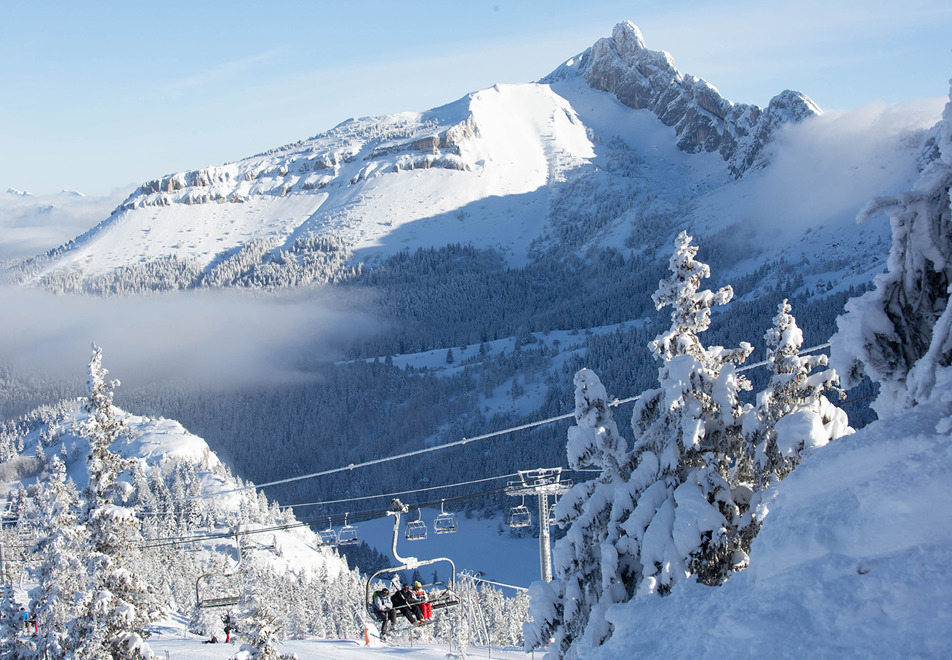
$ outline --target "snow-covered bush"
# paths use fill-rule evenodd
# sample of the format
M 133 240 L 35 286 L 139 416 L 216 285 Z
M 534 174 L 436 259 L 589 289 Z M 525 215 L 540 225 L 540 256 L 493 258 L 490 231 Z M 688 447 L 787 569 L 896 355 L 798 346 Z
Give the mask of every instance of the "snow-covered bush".
M 834 369 L 813 372 L 828 365 L 828 359 L 826 355 L 800 356 L 803 336 L 791 312 L 791 307 L 785 299 L 779 306 L 773 325 L 765 334 L 768 366 L 772 373 L 768 388 L 759 394 L 755 408 L 744 419 L 744 434 L 748 443 L 740 470 L 748 473 L 750 481 L 755 490 L 763 489 L 772 476 L 782 480 L 800 461 L 800 453 L 805 449 L 822 446 L 832 440 L 852 432 L 845 412 L 831 403 L 823 394 L 829 391 L 836 392 L 841 399 L 845 393 L 838 387 L 839 377 Z

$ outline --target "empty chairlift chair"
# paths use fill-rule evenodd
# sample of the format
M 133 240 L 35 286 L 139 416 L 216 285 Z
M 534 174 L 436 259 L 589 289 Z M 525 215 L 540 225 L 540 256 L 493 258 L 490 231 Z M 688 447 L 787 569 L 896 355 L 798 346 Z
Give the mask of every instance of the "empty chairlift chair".
M 338 545 L 354 545 L 360 542 L 358 529 L 355 526 L 347 524 L 347 515 L 345 512 L 345 523 L 338 532 Z
M 405 530 L 405 536 L 406 540 L 422 540 L 426 539 L 427 533 L 427 529 L 426 525 L 422 520 L 422 514 L 419 508 L 418 511 L 418 519 L 414 521 L 408 521 Z
M 458 531 L 457 521 L 454 513 L 446 513 L 443 508 L 444 501 L 441 501 L 441 512 L 434 521 L 434 533 L 439 534 L 453 533 Z
M 330 518 L 328 518 L 328 528 L 319 532 L 320 539 L 323 545 L 327 545 L 334 546 L 338 545 L 338 536 L 336 531 L 332 527 Z
M 196 599 L 196 606 L 201 609 L 223 607 L 230 607 L 236 605 L 240 602 L 240 585 L 242 576 L 238 573 L 242 563 L 243 554 L 240 539 L 240 531 L 237 527 L 233 532 L 236 544 L 238 561 L 231 571 L 221 574 L 214 572 L 204 573 L 197 578 L 195 583 Z M 206 581 L 205 587 L 201 586 L 203 581 Z
M 531 513 L 528 508 L 524 505 L 524 498 L 523 500 L 523 504 L 510 509 L 508 517 L 508 525 L 512 528 L 516 528 L 529 527 L 531 524 Z

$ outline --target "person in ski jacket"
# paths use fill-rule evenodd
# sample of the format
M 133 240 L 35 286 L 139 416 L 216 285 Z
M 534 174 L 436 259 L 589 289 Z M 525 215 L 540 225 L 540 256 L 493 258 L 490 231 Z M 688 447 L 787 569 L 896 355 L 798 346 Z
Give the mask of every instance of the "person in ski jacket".
M 417 603 L 419 603 L 418 607 L 420 611 L 422 620 L 428 620 L 432 618 L 433 609 L 431 604 L 428 600 L 427 595 L 420 582 L 416 580 L 413 584 L 413 595 Z
M 395 592 L 391 598 L 391 602 L 394 608 L 402 613 L 408 620 L 412 624 L 417 625 L 421 619 L 421 614 L 415 598 L 408 585 L 404 584 L 399 591 Z
M 390 628 L 394 627 L 396 620 L 396 612 L 393 608 L 389 594 L 389 590 L 385 587 L 375 592 L 373 600 L 373 607 L 375 613 L 382 623 L 381 630 L 381 635 L 386 635 Z

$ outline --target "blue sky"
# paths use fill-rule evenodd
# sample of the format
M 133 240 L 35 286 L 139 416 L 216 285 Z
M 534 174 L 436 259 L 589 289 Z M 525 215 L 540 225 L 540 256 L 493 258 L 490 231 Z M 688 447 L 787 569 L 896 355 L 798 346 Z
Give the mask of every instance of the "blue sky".
M 528 82 L 540 78 L 611 31 L 617 22 L 628 18 L 640 27 L 649 48 L 671 52 L 680 71 L 703 77 L 731 100 L 762 105 L 786 87 L 808 93 L 824 110 L 849 110 L 873 102 L 897 103 L 922 97 L 947 97 L 952 67 L 952 4 L 945 0 L 888 1 L 868 0 L 778 2 L 724 1 L 650 2 L 480 1 L 349 2 L 179 2 L 57 2 L 0 0 L 0 191 L 13 187 L 41 194 L 67 189 L 98 195 L 169 173 L 238 159 L 314 135 L 350 117 L 429 109 L 496 83 Z

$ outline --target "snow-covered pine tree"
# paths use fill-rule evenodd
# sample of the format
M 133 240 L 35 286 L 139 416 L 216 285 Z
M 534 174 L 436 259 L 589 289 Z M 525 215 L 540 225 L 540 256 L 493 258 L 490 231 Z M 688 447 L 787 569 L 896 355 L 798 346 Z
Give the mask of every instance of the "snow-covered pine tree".
M 556 506 L 554 513 L 560 525 L 568 528 L 567 534 L 555 544 L 553 555 L 554 582 L 547 584 L 541 581 L 532 585 L 530 621 L 525 624 L 523 635 L 527 649 L 545 646 L 554 637 L 557 657 L 567 656 L 575 643 L 587 634 L 592 644 L 599 645 L 611 632 L 603 616 L 606 607 L 627 597 L 613 544 L 618 538 L 618 525 L 633 509 L 633 501 L 615 497 L 623 488 L 627 473 L 627 443 L 620 435 L 611 414 L 606 390 L 595 373 L 588 369 L 580 369 L 575 376 L 575 425 L 568 430 L 567 455 L 571 469 L 595 467 L 601 470 L 597 478 L 577 484 L 564 495 Z
M 120 658 L 153 658 L 153 653 L 144 639 L 145 628 L 157 613 L 157 604 L 144 583 L 129 567 L 139 538 L 138 523 L 131 509 L 121 506 L 125 490 L 117 477 L 133 463 L 112 452 L 110 448 L 123 432 L 124 424 L 112 402 L 114 389 L 119 381 L 106 381 L 107 372 L 102 365 L 102 349 L 93 344 L 87 382 L 87 394 L 83 407 L 88 416 L 82 430 L 90 445 L 87 466 L 89 480 L 83 491 L 83 504 L 80 519 L 87 533 L 86 566 L 88 585 L 78 604 L 79 612 L 71 628 L 71 643 L 75 649 L 75 657 L 83 659 Z
M 12 660 L 31 657 L 32 653 L 21 643 L 20 632 L 23 627 L 23 621 L 21 607 L 17 604 L 12 583 L 4 582 L 0 587 L 0 657 Z
M 838 319 L 838 331 L 832 339 L 834 364 L 844 379 L 844 384 L 851 387 L 865 374 L 880 385 L 880 393 L 873 407 L 882 418 L 952 391 L 952 307 L 949 303 L 952 280 L 952 210 L 949 205 L 952 186 L 952 94 L 950 90 L 950 100 L 944 110 L 942 119 L 933 130 L 939 157 L 925 167 L 913 189 L 891 197 L 873 200 L 859 213 L 860 222 L 884 211 L 890 218 L 893 238 L 886 272 L 875 277 L 875 289 L 847 303 L 846 314 Z
M 32 610 L 36 617 L 38 631 L 36 641 L 38 658 L 62 658 L 70 649 L 67 631 L 74 614 L 73 610 L 76 594 L 82 591 L 86 585 L 83 553 L 85 549 L 81 528 L 77 526 L 78 497 L 72 482 L 67 479 L 65 463 L 57 454 L 51 459 L 49 476 L 38 484 L 37 506 L 40 512 L 38 540 L 30 551 L 40 559 L 35 577 L 37 585 L 30 593 Z
M 659 370 L 660 388 L 643 393 L 632 414 L 635 465 L 628 483 L 629 494 L 638 504 L 621 526 L 625 534 L 617 544 L 619 554 L 632 556 L 632 576 L 626 587 L 634 595 L 667 594 L 673 585 L 692 573 L 705 584 L 721 584 L 738 565 L 738 506 L 733 500 L 729 481 L 732 464 L 743 448 L 741 425 L 744 410 L 737 397 L 740 389 L 749 389 L 749 382 L 737 375 L 734 364 L 744 361 L 753 348 L 744 341 L 736 350 L 717 346 L 705 348 L 697 336 L 709 327 L 712 306 L 728 304 L 734 293 L 729 285 L 715 292 L 700 289 L 701 280 L 710 276 L 709 267 L 695 259 L 697 249 L 684 231 L 677 238 L 675 251 L 669 262 L 671 277 L 661 281 L 653 299 L 658 310 L 670 305 L 672 325 L 649 345 L 662 364 Z
M 800 453 L 805 449 L 824 445 L 832 440 L 852 432 L 845 412 L 831 403 L 825 396 L 825 392 L 836 392 L 841 398 L 845 395 L 838 385 L 839 377 L 834 369 L 815 370 L 828 366 L 827 355 L 800 356 L 803 338 L 788 301 L 784 299 L 765 337 L 767 348 L 767 362 L 772 374 L 767 390 L 758 394 L 756 407 L 744 418 L 744 430 L 747 446 L 741 468 L 754 490 L 763 490 L 771 479 L 783 479 L 800 461 Z
M 238 633 L 246 643 L 242 645 L 241 650 L 247 652 L 251 660 L 296 660 L 296 654 L 284 655 L 277 650 L 277 645 L 283 638 L 280 613 L 272 606 L 273 599 L 268 594 L 275 589 L 273 583 L 276 579 L 271 570 L 254 559 L 250 559 L 251 564 L 244 574 L 243 587 L 241 598 L 241 610 L 237 615 Z

